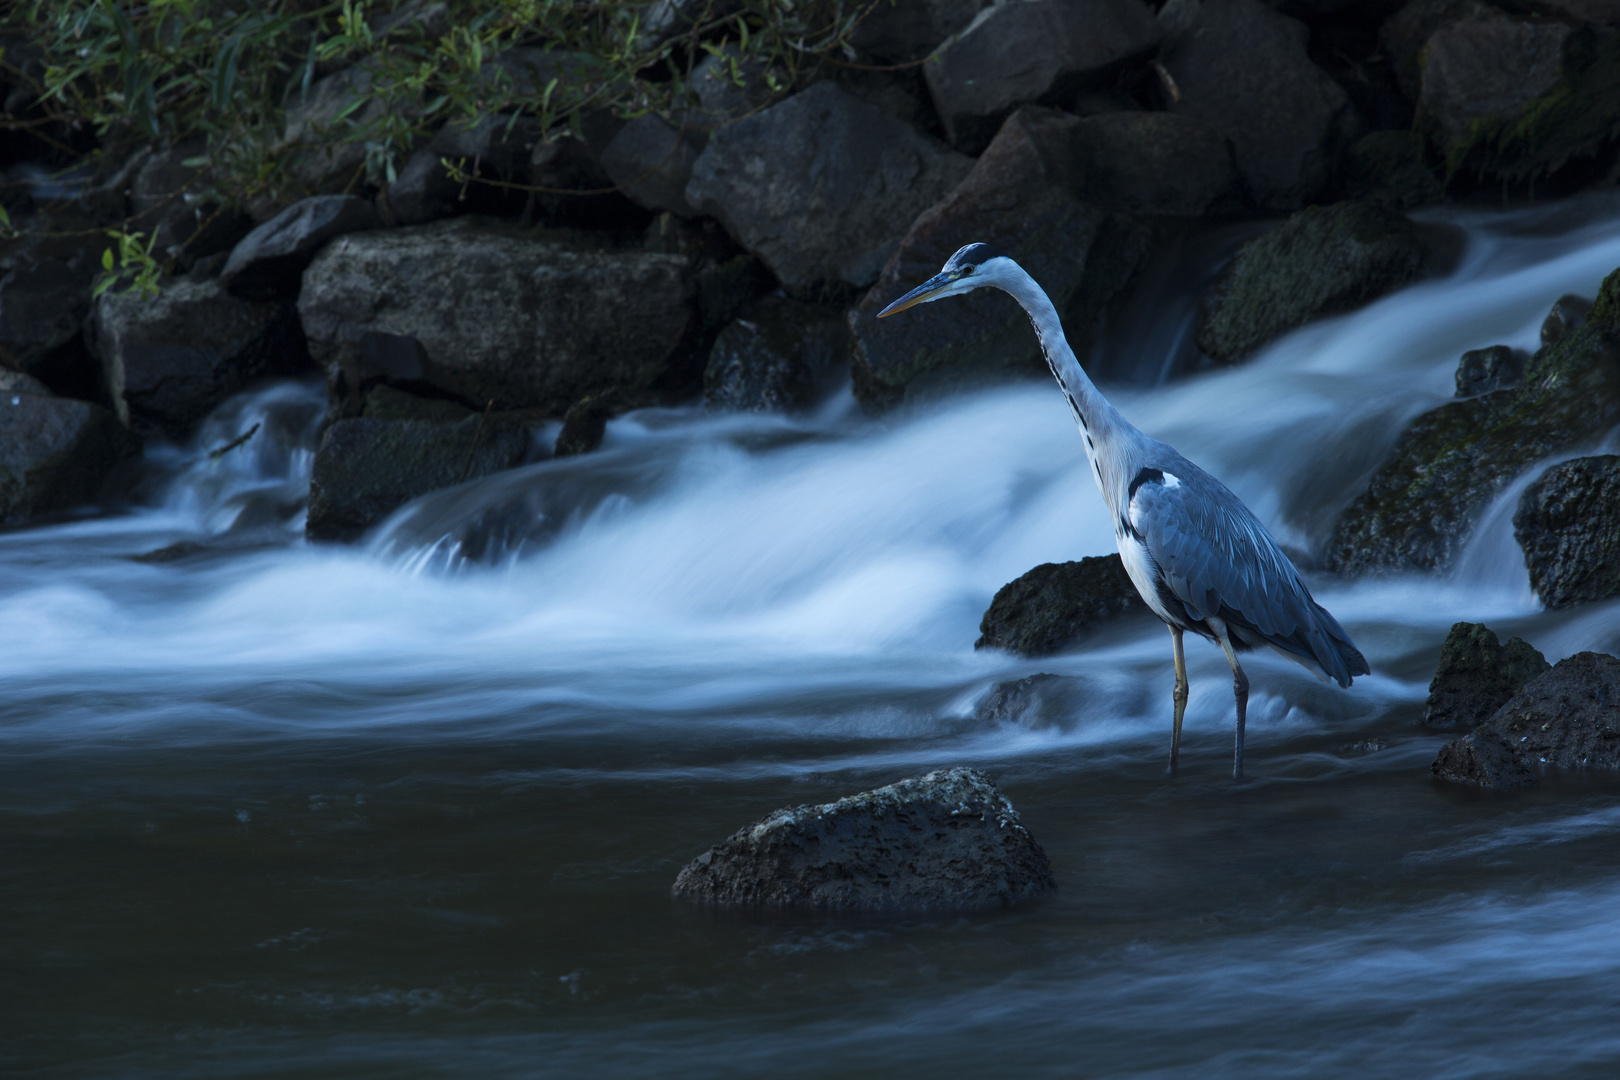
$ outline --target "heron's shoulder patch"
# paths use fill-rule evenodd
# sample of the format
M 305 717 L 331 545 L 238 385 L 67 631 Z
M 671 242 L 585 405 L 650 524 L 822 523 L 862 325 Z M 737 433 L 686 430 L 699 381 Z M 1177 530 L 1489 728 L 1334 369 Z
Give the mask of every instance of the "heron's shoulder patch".
M 1162 469 L 1150 466 L 1141 468 L 1131 481 L 1128 488 L 1128 499 L 1134 499 L 1138 490 L 1143 484 L 1150 483 L 1158 484 L 1167 489 L 1176 489 L 1181 487 L 1182 483 L 1179 477 Z

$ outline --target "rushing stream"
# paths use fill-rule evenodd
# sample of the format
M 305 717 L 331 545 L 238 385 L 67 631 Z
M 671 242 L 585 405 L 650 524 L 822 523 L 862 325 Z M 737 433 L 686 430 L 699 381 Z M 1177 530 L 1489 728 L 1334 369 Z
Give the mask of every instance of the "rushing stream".
M 601 452 L 530 466 L 418 500 L 355 548 L 305 545 L 300 507 L 324 396 L 318 384 L 265 387 L 224 407 L 190 446 L 149 450 L 146 488 L 134 509 L 0 535 L 0 1069 L 14 1076 L 706 1076 L 1597 1077 L 1620 1071 L 1620 784 L 1566 778 L 1513 797 L 1483 797 L 1436 785 L 1427 768 L 1444 737 L 1416 726 L 1440 639 L 1456 619 L 1482 619 L 1557 659 L 1586 648 L 1620 652 L 1620 603 L 1541 612 L 1510 532 L 1518 485 L 1500 500 L 1451 576 L 1312 582 L 1370 659 L 1374 673 L 1344 692 L 1276 656 L 1253 659 L 1247 781 L 1230 782 L 1231 680 L 1218 650 L 1189 641 L 1192 692 L 1180 778 L 1164 777 L 1171 704 L 1170 637 L 1151 618 L 1116 625 L 1067 655 L 1035 662 L 971 648 L 993 591 L 1035 564 L 1112 551 L 1112 535 L 1062 398 L 1044 383 L 997 388 L 872 422 L 843 394 L 806 418 L 707 416 L 697 409 L 644 411 L 613 421 Z M 1565 291 L 1590 296 L 1620 261 L 1620 217 L 1613 202 L 1451 219 L 1469 238 L 1451 274 L 1286 337 L 1245 366 L 1160 385 L 1105 385 L 1126 416 L 1224 478 L 1305 564 L 1409 417 L 1448 398 L 1459 353 L 1498 342 L 1532 349 L 1546 310 Z M 958 763 L 990 771 L 1053 859 L 1059 891 L 1007 913 L 909 920 L 724 917 L 682 907 L 667 892 L 683 862 L 763 813 Z M 1043 670 L 1077 679 L 1069 709 L 1025 725 L 976 722 L 972 707 L 993 683 Z M 1129 338 L 1179 349 L 1182 324 Z M 1165 371 L 1165 355 L 1141 355 L 1140 371 Z M 209 455 L 258 423 L 246 444 Z

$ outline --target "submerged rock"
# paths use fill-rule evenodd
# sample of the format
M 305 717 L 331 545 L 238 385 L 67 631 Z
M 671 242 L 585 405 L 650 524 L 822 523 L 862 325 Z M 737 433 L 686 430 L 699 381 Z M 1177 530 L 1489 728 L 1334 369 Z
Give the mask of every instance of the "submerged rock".
M 1620 658 L 1585 651 L 1568 658 L 1525 685 L 1473 733 L 1442 747 L 1431 769 L 1442 780 L 1489 788 L 1513 788 L 1532 784 L 1545 769 L 1620 769 Z
M 1222 364 L 1238 361 L 1276 337 L 1315 318 L 1354 308 L 1416 280 L 1424 272 L 1426 249 L 1412 221 L 1385 204 L 1353 201 L 1299 211 L 1277 228 L 1246 243 L 1209 294 L 1197 337 L 1200 349 Z
M 1515 388 L 1521 383 L 1527 356 L 1522 352 L 1501 344 L 1464 352 L 1455 375 L 1456 396 L 1460 398 L 1476 396 L 1498 390 Z
M 1041 673 L 1015 680 L 998 683 L 975 707 L 974 718 L 982 722 L 1012 724 L 1028 728 L 1039 728 L 1056 726 L 1073 713 L 1078 680 L 1053 674 Z
M 810 304 L 781 298 L 767 298 L 754 304 L 720 332 L 712 349 L 704 377 L 704 402 L 708 408 L 753 411 L 782 411 L 810 407 L 848 367 L 849 330 L 842 311 L 834 306 Z
M 1620 455 L 1578 458 L 1552 467 L 1524 491 L 1513 519 L 1515 536 L 1522 550 L 1533 590 L 1548 608 L 1558 609 L 1620 595 Z
M 675 896 L 717 904 L 881 912 L 958 910 L 1005 906 L 1028 900 L 1056 886 L 1048 859 L 1006 798 L 982 771 L 960 768 L 936 771 L 822 805 L 779 810 L 710 849 L 683 868 L 672 887 Z
M 999 590 L 983 617 L 975 649 L 990 647 L 1006 649 L 1027 656 L 1057 654 L 1100 623 L 1132 612 L 1149 610 L 1127 575 L 1119 555 L 1113 554 L 1059 564 L 1041 564 Z
M 1620 271 L 1607 277 L 1589 321 L 1554 344 L 1541 349 L 1527 362 L 1521 387 L 1450 402 L 1413 420 L 1365 490 L 1342 514 L 1325 553 L 1330 568 L 1344 574 L 1376 569 L 1438 570 L 1449 566 L 1472 531 L 1479 513 L 1521 472 L 1535 461 L 1601 437 L 1620 419 Z
M 1423 717 L 1424 725 L 1436 728 L 1472 728 L 1489 717 L 1506 701 L 1532 679 L 1551 669 L 1544 656 L 1521 638 L 1512 638 L 1503 646 L 1496 635 L 1483 624 L 1460 622 L 1454 624 L 1442 645 L 1436 672 L 1431 683 Z
M 125 431 L 110 411 L 91 403 L 52 396 L 40 383 L 26 375 L 0 370 L 0 524 L 18 524 L 42 513 L 67 509 L 96 500 L 113 469 L 124 459 L 138 452 L 139 444 Z

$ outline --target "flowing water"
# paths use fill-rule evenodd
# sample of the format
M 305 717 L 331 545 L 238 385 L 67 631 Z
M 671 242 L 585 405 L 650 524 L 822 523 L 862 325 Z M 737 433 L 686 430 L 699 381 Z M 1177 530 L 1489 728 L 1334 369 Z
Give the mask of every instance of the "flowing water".
M 1231 682 L 1219 652 L 1194 641 L 1183 776 L 1164 777 L 1172 679 L 1168 634 L 1150 618 L 1116 624 L 1065 656 L 1034 661 L 972 649 L 979 617 L 997 587 L 1034 565 L 1112 551 L 1112 535 L 1061 396 L 1039 383 L 982 392 L 871 422 L 843 394 L 807 418 L 712 417 L 695 410 L 647 410 L 613 422 L 601 452 L 522 468 L 419 500 L 355 548 L 308 546 L 298 538 L 321 388 L 291 383 L 257 390 L 220 410 L 192 446 L 151 449 L 145 488 L 133 508 L 0 536 L 0 1067 L 15 1076 L 755 1076 L 1436 1077 L 1613 1076 L 1620 1067 L 1620 785 L 1578 776 L 1505 798 L 1437 786 L 1427 768 L 1444 737 L 1416 726 L 1439 642 L 1455 619 L 1482 619 L 1558 658 L 1583 649 L 1620 650 L 1620 604 L 1541 612 L 1512 540 L 1508 491 L 1450 576 L 1314 582 L 1376 672 L 1344 692 L 1278 657 L 1253 658 L 1247 781 L 1230 782 Z M 1528 213 L 1452 217 L 1469 242 L 1450 274 L 1286 337 L 1247 365 L 1159 386 L 1107 386 L 1126 416 L 1224 478 L 1306 564 L 1407 419 L 1447 398 L 1459 353 L 1498 342 L 1533 348 L 1541 318 L 1563 292 L 1589 295 L 1620 262 L 1620 215 L 1613 201 Z M 716 915 L 672 902 L 668 886 L 684 861 L 764 813 L 960 763 L 990 771 L 1051 857 L 1060 888 L 1043 901 L 999 913 L 879 920 Z M 973 705 L 995 682 L 1043 670 L 1075 679 L 1065 712 L 1023 725 L 975 721 Z M 1179 349 L 1193 305 L 1167 294 L 1180 322 L 1127 338 Z M 1141 371 L 1169 370 L 1145 345 Z M 210 455 L 258 423 L 246 444 Z

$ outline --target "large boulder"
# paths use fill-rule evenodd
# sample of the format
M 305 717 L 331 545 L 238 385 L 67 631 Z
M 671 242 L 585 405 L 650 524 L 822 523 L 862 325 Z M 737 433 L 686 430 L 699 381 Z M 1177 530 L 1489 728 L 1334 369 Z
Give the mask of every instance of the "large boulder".
M 717 335 L 704 375 L 704 404 L 713 410 L 782 411 L 812 406 L 848 370 L 849 330 L 842 311 L 834 306 L 811 304 L 784 298 L 766 298 L 752 305 Z
M 1006 906 L 1028 900 L 1056 886 L 1048 860 L 1009 801 L 981 771 L 960 768 L 938 771 L 821 805 L 783 809 L 740 831 L 683 867 L 672 888 L 677 897 L 718 905 L 879 912 L 945 911 Z
M 1483 624 L 1460 622 L 1454 624 L 1442 645 L 1435 675 L 1431 682 L 1423 716 L 1424 725 L 1435 728 L 1471 729 L 1485 720 L 1532 679 L 1551 669 L 1544 656 L 1521 638 L 1513 637 L 1503 646 L 1496 634 Z
M 1450 402 L 1412 420 L 1361 495 L 1342 513 L 1324 554 L 1329 567 L 1344 574 L 1377 569 L 1440 570 L 1449 566 L 1472 531 L 1479 514 L 1517 476 L 1537 460 L 1585 444 L 1605 434 L 1620 418 L 1620 271 L 1605 280 L 1589 321 L 1554 344 L 1542 348 L 1527 362 L 1521 386 Z
M 1010 0 L 983 9 L 968 26 L 944 43 L 924 64 L 925 76 L 939 116 L 954 146 L 974 154 L 986 147 L 1007 115 L 1022 103 L 1054 102 L 1084 86 L 1107 84 L 1125 64 L 1146 59 L 1158 44 L 1162 33 L 1148 8 L 1138 0 Z
M 1167 32 L 1160 61 L 1173 82 L 1172 110 L 1197 119 L 1225 134 L 1232 142 L 1236 163 L 1256 203 L 1265 208 L 1294 210 L 1310 199 L 1327 182 L 1343 131 L 1349 100 L 1337 83 L 1308 59 L 1308 28 L 1258 0 L 1171 0 L 1161 10 L 1158 19 Z
M 468 416 L 457 422 L 363 418 L 338 420 L 324 431 L 312 468 L 306 534 L 313 540 L 352 540 L 396 508 L 415 497 L 524 463 L 532 441 L 525 425 L 502 417 Z
M 1081 195 L 1098 205 L 1142 215 L 1188 217 L 1234 212 L 1243 208 L 1243 189 L 1226 136 L 1200 120 L 1177 113 L 1120 110 L 1087 117 L 1074 126 Z
M 0 524 L 17 524 L 44 513 L 63 510 L 94 501 L 119 461 L 139 451 L 139 445 L 121 426 L 110 411 L 88 402 L 53 397 L 37 379 L 0 369 Z
M 255 297 L 293 295 L 298 291 L 303 271 L 325 243 L 335 236 L 376 228 L 381 224 L 371 200 L 351 195 L 315 196 L 299 201 L 255 229 L 236 245 L 218 276 L 227 289 L 236 294 Z
M 651 399 L 677 378 L 692 382 L 698 324 L 689 257 L 599 246 L 574 238 L 499 227 L 464 217 L 421 226 L 354 234 L 328 245 L 306 271 L 298 307 L 313 355 L 334 380 L 352 388 L 378 378 L 403 384 L 419 383 L 482 408 L 493 400 L 497 409 L 538 408 L 558 417 L 581 397 L 615 388 L 631 402 Z
M 1045 371 L 1037 341 L 1021 309 L 1009 298 L 990 288 L 880 321 L 875 316 L 886 305 L 935 274 L 954 251 L 967 242 L 990 242 L 1015 258 L 1045 290 L 1059 311 L 1076 356 L 1087 356 L 1099 317 L 1121 292 L 1148 254 L 1152 234 L 1129 218 L 1085 201 L 1075 194 L 1080 185 L 1079 119 L 1051 110 L 1028 106 L 1011 116 L 962 184 L 917 219 L 877 282 L 848 316 L 855 339 L 853 367 L 855 395 L 873 411 L 986 380 Z
M 1532 588 L 1548 608 L 1557 609 L 1620 595 L 1620 456 L 1605 455 L 1580 458 L 1552 467 L 1523 492 L 1513 520 L 1515 536 L 1522 549 Z
M 1270 340 L 1317 317 L 1349 310 L 1412 282 L 1422 275 L 1426 260 L 1426 248 L 1413 222 L 1387 204 L 1355 201 L 1300 210 L 1278 227 L 1246 243 L 1206 297 L 1197 336 L 1200 349 L 1220 363 L 1240 361 Z
M 157 297 L 148 299 L 139 293 L 109 291 L 98 298 L 86 329 L 87 342 L 102 366 L 107 393 L 121 421 L 139 433 L 182 439 L 225 398 L 268 376 L 291 373 L 307 367 L 309 361 L 296 315 L 291 302 L 247 300 L 230 295 L 217 277 L 166 281 Z
M 37 218 L 22 224 L 18 235 L 0 246 L 0 368 L 31 374 L 61 392 L 86 382 L 86 368 L 93 369 L 83 354 L 81 330 L 90 307 L 91 286 L 109 242 L 99 231 L 86 236 L 77 228 L 65 234 L 50 232 L 49 223 Z
M 1544 770 L 1620 769 L 1620 658 L 1584 651 L 1559 662 L 1551 670 L 1530 681 L 1472 733 L 1442 747 L 1431 769 L 1442 780 L 1488 788 L 1505 789 L 1530 785 Z
M 1119 556 L 1115 554 L 1059 564 L 1041 564 L 998 590 L 981 621 L 981 634 L 974 648 L 994 647 L 1033 657 L 1059 653 L 1099 625 L 1127 614 L 1149 610 L 1127 575 Z
M 831 82 L 822 82 L 761 112 L 717 131 L 695 164 L 685 198 L 698 211 L 718 217 L 741 245 L 761 259 L 790 291 L 864 287 L 872 283 L 917 215 L 953 188 L 970 171 L 971 160 L 944 147 L 884 111 L 860 101 Z

